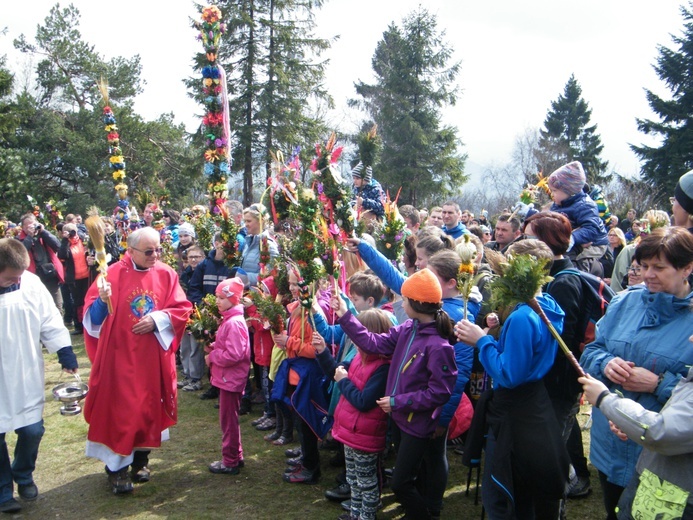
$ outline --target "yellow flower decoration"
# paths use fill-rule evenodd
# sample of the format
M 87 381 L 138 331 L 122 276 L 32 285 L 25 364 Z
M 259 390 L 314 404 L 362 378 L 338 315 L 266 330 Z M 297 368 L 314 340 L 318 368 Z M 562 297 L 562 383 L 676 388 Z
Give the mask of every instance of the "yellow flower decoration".
M 123 163 L 124 161 L 124 160 L 123 156 L 111 156 L 110 159 L 109 159 L 112 164 L 117 163 Z
M 118 182 L 122 181 L 125 177 L 125 171 L 123 170 L 117 170 L 113 172 L 113 177 L 114 181 Z

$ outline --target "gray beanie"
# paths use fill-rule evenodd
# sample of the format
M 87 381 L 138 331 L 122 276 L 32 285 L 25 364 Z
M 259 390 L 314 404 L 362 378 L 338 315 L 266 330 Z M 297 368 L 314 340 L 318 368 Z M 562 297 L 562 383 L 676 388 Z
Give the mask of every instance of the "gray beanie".
M 680 177 L 675 188 L 675 199 L 686 212 L 693 215 L 693 170 L 691 170 Z

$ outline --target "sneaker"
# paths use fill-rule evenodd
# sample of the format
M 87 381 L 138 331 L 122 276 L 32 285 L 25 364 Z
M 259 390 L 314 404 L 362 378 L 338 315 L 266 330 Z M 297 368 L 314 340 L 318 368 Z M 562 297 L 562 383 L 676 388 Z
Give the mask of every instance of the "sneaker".
M 150 469 L 146 466 L 142 466 L 144 467 L 138 468 L 132 467 L 130 472 L 131 478 L 134 483 L 144 483 L 149 482 L 151 473 Z
M 182 388 L 183 391 L 187 391 L 190 392 L 194 391 L 198 391 L 202 389 L 202 384 L 200 380 L 190 380 L 190 382 Z
M 228 467 L 224 465 L 222 461 L 215 461 L 209 465 L 209 472 L 216 474 L 223 474 L 236 475 L 240 473 L 239 465 L 235 466 Z
M 256 419 L 252 421 L 251 422 L 250 424 L 255 427 L 257 426 L 264 421 L 269 418 L 269 415 L 265 412 L 263 415 Z
M 273 442 L 277 440 L 281 437 L 281 433 L 279 431 L 275 431 L 271 433 L 264 436 L 263 439 L 268 442 Z
M 300 483 L 312 485 L 313 484 L 317 484 L 320 476 L 320 469 L 310 470 L 306 468 L 302 467 L 299 471 L 294 472 L 283 475 L 283 481 L 290 483 Z
M 328 500 L 338 502 L 342 502 L 350 498 L 351 494 L 351 489 L 349 483 L 345 483 L 336 487 L 325 492 L 325 496 Z
M 188 377 L 186 377 L 177 381 L 177 388 L 181 389 L 185 386 L 189 384 L 191 381 L 192 380 Z
M 285 451 L 285 456 L 288 458 L 294 457 L 298 457 L 302 455 L 302 452 L 300 447 L 296 447 L 298 448 L 290 448 Z
M 10 498 L 9 500 L 4 502 L 0 503 L 0 512 L 12 514 L 21 511 L 22 507 L 20 503 L 14 498 Z
M 24 485 L 18 485 L 18 493 L 21 498 L 26 501 L 32 501 L 37 499 L 39 493 L 36 484 L 32 482 L 32 483 Z
M 276 428 L 276 419 L 272 417 L 268 417 L 267 419 L 256 426 L 256 430 L 261 431 L 266 431 L 271 430 Z
M 277 446 L 281 446 L 289 444 L 293 442 L 293 436 L 288 437 L 283 435 L 280 435 L 277 439 L 272 442 L 273 444 Z
M 591 492 L 591 488 L 590 481 L 589 477 L 581 477 L 577 476 L 575 479 L 571 480 L 567 495 L 570 498 L 583 498 L 588 496 Z
M 349 499 L 342 502 L 341 501 L 341 506 L 343 510 L 347 511 L 351 511 L 351 500 Z M 377 506 L 378 511 L 379 510 L 381 509 L 385 506 L 384 505 L 381 499 Z
M 215 399 L 219 397 L 219 389 L 213 386 L 209 386 L 211 387 L 206 391 L 200 395 L 200 399 L 203 400 L 210 400 Z
M 134 487 L 127 467 L 125 467 L 117 472 L 109 473 L 108 478 L 109 483 L 114 494 L 120 494 L 131 493 Z
M 301 456 L 293 458 L 288 458 L 285 463 L 289 466 L 293 466 L 294 467 L 299 466 L 302 464 L 302 460 L 303 460 Z

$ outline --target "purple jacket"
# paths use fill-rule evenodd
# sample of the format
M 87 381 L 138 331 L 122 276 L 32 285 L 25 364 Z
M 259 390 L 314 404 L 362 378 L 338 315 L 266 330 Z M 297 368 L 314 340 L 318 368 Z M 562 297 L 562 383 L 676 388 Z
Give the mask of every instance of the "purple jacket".
M 391 328 L 386 334 L 372 334 L 348 311 L 338 322 L 357 346 L 368 353 L 392 356 L 386 387 L 386 395 L 391 397 L 392 419 L 402 431 L 419 438 L 426 438 L 433 434 L 436 428 L 441 407 L 447 402 L 451 395 L 456 382 L 457 374 L 454 349 L 447 339 L 439 335 L 433 322 L 424 324 L 416 320 L 407 320 L 404 324 Z
M 218 330 L 209 356 L 211 379 L 212 384 L 221 389 L 233 392 L 243 392 L 250 368 L 250 345 L 248 329 L 244 317 L 244 307 L 239 304 L 221 313 L 223 320 Z

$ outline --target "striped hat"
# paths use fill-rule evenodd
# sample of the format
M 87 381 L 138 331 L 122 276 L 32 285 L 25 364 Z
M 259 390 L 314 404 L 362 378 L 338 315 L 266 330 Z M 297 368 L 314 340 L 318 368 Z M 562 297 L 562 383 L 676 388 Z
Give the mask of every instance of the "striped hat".
M 352 176 L 356 178 L 361 178 L 365 184 L 370 184 L 372 177 L 372 167 L 370 166 L 364 167 L 363 163 L 360 161 L 352 170 Z

